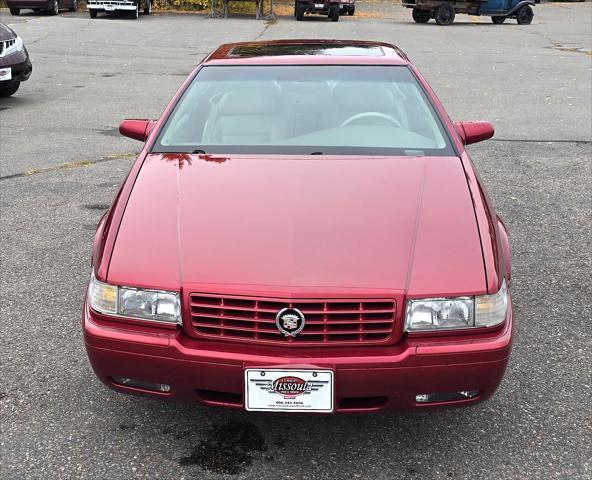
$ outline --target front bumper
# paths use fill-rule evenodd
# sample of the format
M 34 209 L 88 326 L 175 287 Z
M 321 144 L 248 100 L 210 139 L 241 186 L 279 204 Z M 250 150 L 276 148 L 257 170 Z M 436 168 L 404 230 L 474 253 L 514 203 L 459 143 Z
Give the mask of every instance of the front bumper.
M 32 65 L 26 49 L 24 52 L 19 52 L 0 58 L 0 68 L 5 68 L 10 67 L 12 79 L 9 81 L 0 81 L 0 87 L 17 82 L 22 82 L 28 80 L 32 73 Z
M 390 347 L 298 348 L 287 351 L 276 347 L 254 347 L 247 344 L 231 344 L 197 340 L 189 337 L 181 331 L 137 332 L 98 316 L 85 305 L 83 316 L 84 337 L 89 358 L 96 375 L 108 386 L 120 392 L 199 402 L 208 405 L 243 408 L 244 369 L 253 367 L 326 368 L 335 371 L 335 413 L 350 413 L 425 410 L 478 403 L 491 396 L 501 381 L 510 355 L 513 327 L 513 318 L 511 308 L 503 328 L 486 334 L 465 336 L 407 338 Z M 478 389 L 479 395 L 474 398 L 449 402 L 419 404 L 414 400 L 417 394 L 458 392 Z M 170 385 L 170 391 L 165 393 L 124 386 L 114 383 L 113 376 Z
M 346 11 L 355 10 L 355 3 L 336 2 L 307 0 L 305 1 L 299 1 L 299 4 L 306 6 L 306 11 L 310 13 L 320 13 L 327 14 L 333 5 L 338 5 L 341 12 Z
M 97 1 L 91 1 L 87 2 L 87 8 L 90 10 L 98 10 L 110 12 L 117 11 L 135 11 L 137 8 L 137 4 L 131 1 L 127 1 L 107 0 L 103 1 L 99 0 Z

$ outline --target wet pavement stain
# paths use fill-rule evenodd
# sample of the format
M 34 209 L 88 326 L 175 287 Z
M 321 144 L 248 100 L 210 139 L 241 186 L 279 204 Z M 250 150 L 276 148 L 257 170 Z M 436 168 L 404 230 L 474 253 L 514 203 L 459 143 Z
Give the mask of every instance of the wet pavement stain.
M 106 210 L 111 206 L 107 204 L 86 204 L 82 206 L 84 207 L 82 208 L 89 210 Z
M 120 136 L 119 128 L 117 126 L 116 128 L 98 129 L 96 130 L 99 134 L 109 136 Z
M 278 435 L 275 440 L 275 444 L 277 447 L 282 448 L 286 445 L 287 439 L 287 438 L 281 435 Z
M 203 469 L 216 473 L 237 475 L 252 464 L 254 453 L 267 451 L 267 445 L 258 427 L 251 422 L 230 422 L 225 424 L 215 426 L 208 432 L 207 437 L 194 447 L 191 455 L 180 458 L 179 463 L 183 466 L 197 465 Z

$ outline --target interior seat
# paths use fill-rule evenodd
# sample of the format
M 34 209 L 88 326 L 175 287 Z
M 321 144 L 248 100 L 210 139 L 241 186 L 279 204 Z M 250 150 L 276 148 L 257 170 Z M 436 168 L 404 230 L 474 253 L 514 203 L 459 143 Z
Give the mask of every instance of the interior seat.
M 235 91 L 226 93 L 219 98 L 212 98 L 210 115 L 204 129 L 204 143 L 238 145 L 261 144 L 268 144 L 286 137 L 286 120 L 279 107 L 276 95 L 273 88 L 253 91 L 247 88 L 243 91 Z
M 293 82 L 284 82 L 282 86 L 282 98 L 284 99 L 283 106 L 286 110 L 288 122 L 287 128 L 289 137 L 293 137 L 321 130 L 325 128 L 323 116 L 327 109 L 329 100 L 330 90 L 329 85 L 323 81 L 295 81 Z

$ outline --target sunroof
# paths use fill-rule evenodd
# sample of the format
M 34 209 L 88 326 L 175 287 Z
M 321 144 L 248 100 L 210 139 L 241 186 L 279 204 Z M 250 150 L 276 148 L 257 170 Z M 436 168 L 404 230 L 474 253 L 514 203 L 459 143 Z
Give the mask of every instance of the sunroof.
M 315 44 L 308 43 L 304 44 L 298 44 L 253 44 L 236 46 L 230 50 L 228 56 L 233 57 L 283 56 L 298 55 L 348 56 L 384 56 L 384 52 L 380 46 L 372 45 L 343 45 Z

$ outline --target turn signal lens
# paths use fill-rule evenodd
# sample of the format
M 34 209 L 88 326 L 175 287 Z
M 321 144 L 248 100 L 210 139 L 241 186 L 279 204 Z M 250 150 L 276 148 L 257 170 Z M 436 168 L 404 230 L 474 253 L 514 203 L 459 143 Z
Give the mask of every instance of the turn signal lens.
M 93 309 L 101 313 L 110 314 L 117 314 L 117 306 L 118 294 L 117 287 L 96 280 L 93 272 L 91 276 L 89 287 L 89 293 L 88 295 L 90 304 Z
M 477 296 L 475 299 L 475 326 L 482 327 L 488 327 L 497 325 L 503 322 L 506 317 L 508 305 L 507 285 L 504 278 L 500 290 L 495 294 L 491 295 Z

